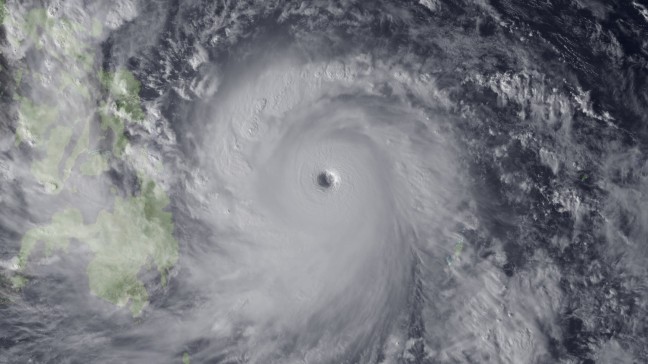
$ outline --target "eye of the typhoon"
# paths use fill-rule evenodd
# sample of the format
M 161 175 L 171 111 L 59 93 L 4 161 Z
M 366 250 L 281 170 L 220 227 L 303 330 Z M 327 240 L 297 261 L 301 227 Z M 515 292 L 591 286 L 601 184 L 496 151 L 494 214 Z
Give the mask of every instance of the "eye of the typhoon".
M 339 184 L 339 176 L 335 171 L 331 170 L 325 170 L 318 173 L 316 178 L 316 182 L 321 188 L 325 189 L 329 189 L 333 188 Z

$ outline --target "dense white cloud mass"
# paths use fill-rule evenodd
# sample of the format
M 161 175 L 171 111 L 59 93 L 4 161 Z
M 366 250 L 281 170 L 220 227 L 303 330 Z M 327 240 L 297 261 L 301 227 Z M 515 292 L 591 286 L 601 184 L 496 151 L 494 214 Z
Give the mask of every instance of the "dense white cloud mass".
M 287 342 L 295 341 L 295 358 L 313 356 L 331 360 L 355 345 L 365 357 L 378 357 L 380 338 L 398 327 L 399 318 L 406 310 L 416 236 L 436 237 L 450 217 L 462 195 L 451 136 L 437 132 L 443 120 L 434 120 L 407 104 L 388 100 L 376 90 L 375 81 L 400 83 L 392 78 L 394 69 L 374 69 L 364 56 L 346 62 L 306 62 L 289 59 L 271 59 L 229 88 L 200 114 L 205 123 L 200 151 L 200 167 L 209 180 L 194 192 L 214 197 L 205 201 L 207 212 L 195 212 L 213 223 L 216 229 L 230 232 L 230 237 L 216 242 L 223 249 L 209 259 L 212 267 L 207 274 L 202 266 L 196 274 L 210 277 L 216 303 L 214 334 L 229 338 L 240 324 L 256 360 L 262 362 Z M 319 174 L 329 171 L 335 176 L 330 187 L 318 180 Z

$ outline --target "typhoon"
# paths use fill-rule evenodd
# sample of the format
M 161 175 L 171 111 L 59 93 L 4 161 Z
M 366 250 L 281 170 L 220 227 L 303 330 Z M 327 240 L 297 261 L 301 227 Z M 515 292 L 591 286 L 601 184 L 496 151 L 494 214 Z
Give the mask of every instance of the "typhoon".
M 79 1 L 5 1 L 0 1 L 0 333 L 0 364 L 19 363 L 425 364 L 444 363 L 642 363 L 648 361 L 648 127 L 648 5 L 641 2 L 557 1 L 518 3 L 503 1 L 175 1 L 157 0 Z
M 214 244 L 223 250 L 198 257 L 201 264 L 190 269 L 197 277 L 206 274 L 210 281 L 203 283 L 217 291 L 211 298 L 216 320 L 211 329 L 215 336 L 229 337 L 240 330 L 242 345 L 249 346 L 252 361 L 282 356 L 285 361 L 311 360 L 330 361 L 341 355 L 352 355 L 356 360 L 377 361 L 385 339 L 403 342 L 401 332 L 416 277 L 416 261 L 429 259 L 419 256 L 418 248 L 442 257 L 444 250 L 433 243 L 439 236 L 452 235 L 451 227 L 461 221 L 455 215 L 462 198 L 461 177 L 451 134 L 442 132 L 444 122 L 411 105 L 402 94 L 415 83 L 423 89 L 434 87 L 429 80 L 415 79 L 397 66 L 375 65 L 365 54 L 334 62 L 300 59 L 294 53 L 286 60 L 272 53 L 262 66 L 246 65 L 246 75 L 223 80 L 222 89 L 234 88 L 195 113 L 204 128 L 194 140 L 198 146 L 195 170 L 206 178 L 192 188 L 192 194 L 203 196 L 201 209 L 190 208 L 191 212 L 217 229 Z M 296 345 L 294 352 L 280 354 L 284 345 Z M 388 100 L 382 85 L 391 84 Z M 428 91 L 417 96 L 430 99 Z

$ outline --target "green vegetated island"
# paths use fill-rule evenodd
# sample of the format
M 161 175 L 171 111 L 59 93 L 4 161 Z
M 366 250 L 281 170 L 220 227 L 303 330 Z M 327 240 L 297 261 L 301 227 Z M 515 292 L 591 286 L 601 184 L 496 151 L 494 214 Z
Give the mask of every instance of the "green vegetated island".
M 74 171 L 84 178 L 100 175 L 109 170 L 110 163 L 122 157 L 130 141 L 124 136 L 125 124 L 143 122 L 145 114 L 140 101 L 140 83 L 130 71 L 122 69 L 109 72 L 99 71 L 94 59 L 94 46 L 102 32 L 102 24 L 95 20 L 89 25 L 51 16 L 44 8 L 33 9 L 25 15 L 14 15 L 7 11 L 4 2 L 0 0 L 0 20 L 5 26 L 20 30 L 21 37 L 7 36 L 10 46 L 28 46 L 60 65 L 56 73 L 45 75 L 38 69 L 29 69 L 20 62 L 14 73 L 14 100 L 18 106 L 18 119 L 15 142 L 17 147 L 26 145 L 36 156 L 30 167 L 32 175 L 43 187 L 44 193 L 57 194 L 66 189 L 66 183 Z M 80 212 L 72 202 L 53 215 L 49 223 L 29 229 L 22 238 L 17 273 L 9 278 L 14 288 L 19 289 L 29 282 L 22 273 L 28 265 L 30 256 L 37 248 L 43 247 L 46 255 L 69 249 L 71 239 L 87 244 L 94 255 L 87 268 L 90 289 L 93 294 L 119 306 L 129 305 L 133 316 L 140 316 L 148 301 L 148 293 L 138 274 L 144 269 L 151 269 L 154 264 L 161 276 L 162 285 L 166 284 L 168 272 L 178 260 L 178 244 L 173 234 L 174 227 L 172 214 L 166 210 L 170 202 L 166 192 L 142 171 L 138 171 L 139 195 L 124 197 L 115 196 L 114 203 L 101 212 L 93 223 L 85 223 Z M 65 95 L 50 102 L 37 100 L 25 90 L 38 87 L 42 94 Z M 96 145 L 106 137 L 113 148 L 99 152 L 90 145 Z M 96 122 L 100 124 L 99 140 L 91 139 L 91 127 Z M 49 83 L 36 82 L 44 77 L 48 77 Z M 94 83 L 101 87 L 88 87 Z M 100 105 L 92 107 L 81 105 Z

